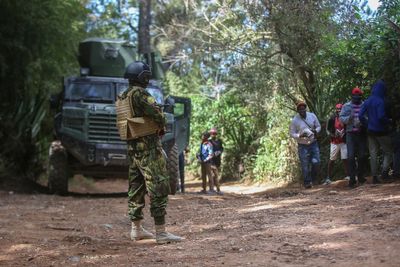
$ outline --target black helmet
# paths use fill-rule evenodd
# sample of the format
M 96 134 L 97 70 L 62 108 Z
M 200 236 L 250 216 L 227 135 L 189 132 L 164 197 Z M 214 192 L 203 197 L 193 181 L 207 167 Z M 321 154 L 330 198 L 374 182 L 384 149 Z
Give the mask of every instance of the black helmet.
M 145 63 L 141 61 L 136 61 L 130 64 L 129 64 L 125 71 L 124 77 L 125 79 L 129 79 L 130 83 L 137 83 L 144 86 L 147 86 L 152 75 L 150 67 Z

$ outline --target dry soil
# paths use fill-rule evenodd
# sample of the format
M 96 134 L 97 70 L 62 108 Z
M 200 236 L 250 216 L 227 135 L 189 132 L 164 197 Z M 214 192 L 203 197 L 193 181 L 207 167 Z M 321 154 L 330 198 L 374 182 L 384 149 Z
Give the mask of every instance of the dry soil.
M 40 193 L 21 194 L 0 189 L 0 266 L 7 266 L 292 266 L 400 266 L 400 182 L 378 185 L 366 184 L 351 190 L 346 188 L 346 181 L 339 181 L 329 186 L 319 186 L 307 191 L 298 187 L 288 188 L 276 188 L 249 186 L 238 184 L 223 184 L 224 196 L 196 194 L 200 190 L 198 181 L 192 181 L 188 186 L 187 193 L 171 196 L 168 208 L 167 222 L 168 230 L 185 238 L 183 242 L 175 244 L 157 245 L 154 240 L 134 242 L 129 239 L 130 222 L 127 216 L 126 180 L 106 180 L 92 181 L 77 177 L 71 182 L 72 194 L 64 197 Z M 145 226 L 154 232 L 154 227 L 146 205 L 145 216 Z

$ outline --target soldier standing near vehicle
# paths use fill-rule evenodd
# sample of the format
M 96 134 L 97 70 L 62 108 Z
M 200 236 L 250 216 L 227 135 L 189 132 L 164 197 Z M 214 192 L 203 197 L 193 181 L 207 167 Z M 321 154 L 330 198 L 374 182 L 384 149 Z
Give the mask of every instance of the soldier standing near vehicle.
M 137 61 L 128 65 L 125 72 L 124 78 L 129 80 L 129 88 L 119 96 L 116 103 L 117 113 L 117 125 L 122 139 L 127 141 L 128 146 L 129 168 L 129 183 L 128 200 L 129 216 L 132 222 L 131 240 L 151 239 L 155 236 L 142 227 L 143 214 L 142 210 L 145 205 L 145 196 L 147 192 L 150 199 L 150 211 L 155 223 L 156 233 L 155 239 L 158 244 L 181 241 L 183 239 L 165 231 L 165 220 L 166 208 L 170 191 L 169 178 L 167 172 L 165 154 L 162 148 L 160 138 L 164 133 L 165 118 L 160 106 L 157 105 L 155 100 L 145 89 L 148 84 L 152 74 L 149 66 L 143 62 Z
M 223 152 L 223 143 L 221 139 L 217 138 L 218 133 L 216 128 L 212 128 L 209 132 L 211 137 L 210 139 L 211 145 L 212 143 L 214 155 L 212 159 L 211 170 L 213 173 L 212 177 L 214 178 L 214 183 L 216 187 L 217 191 L 218 194 L 222 194 L 221 189 L 220 191 L 219 175 L 221 163 L 221 156 Z

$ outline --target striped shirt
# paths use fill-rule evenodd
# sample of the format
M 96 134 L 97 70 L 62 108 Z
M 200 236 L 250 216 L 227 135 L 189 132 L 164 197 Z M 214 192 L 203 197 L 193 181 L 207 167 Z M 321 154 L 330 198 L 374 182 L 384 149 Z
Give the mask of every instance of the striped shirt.
M 361 124 L 359 119 L 359 115 L 361 108 L 362 104 L 357 104 L 351 103 L 353 112 L 352 117 L 353 115 L 353 127 L 351 132 L 357 133 L 355 132 L 360 132 L 361 128 L 360 129 Z

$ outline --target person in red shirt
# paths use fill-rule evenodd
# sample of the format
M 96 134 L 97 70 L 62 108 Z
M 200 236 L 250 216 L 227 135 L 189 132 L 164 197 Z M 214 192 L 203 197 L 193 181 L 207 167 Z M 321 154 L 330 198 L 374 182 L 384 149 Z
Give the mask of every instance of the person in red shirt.
M 345 126 L 341 123 L 339 119 L 339 115 L 341 111 L 343 105 L 339 103 L 335 107 L 335 113 L 328 121 L 326 127 L 326 131 L 330 139 L 330 159 L 328 163 L 328 174 L 323 184 L 326 185 L 331 183 L 333 165 L 335 160 L 340 156 L 342 160 L 346 177 L 345 179 L 347 180 L 349 179 L 348 172 L 347 156 L 346 135 Z

